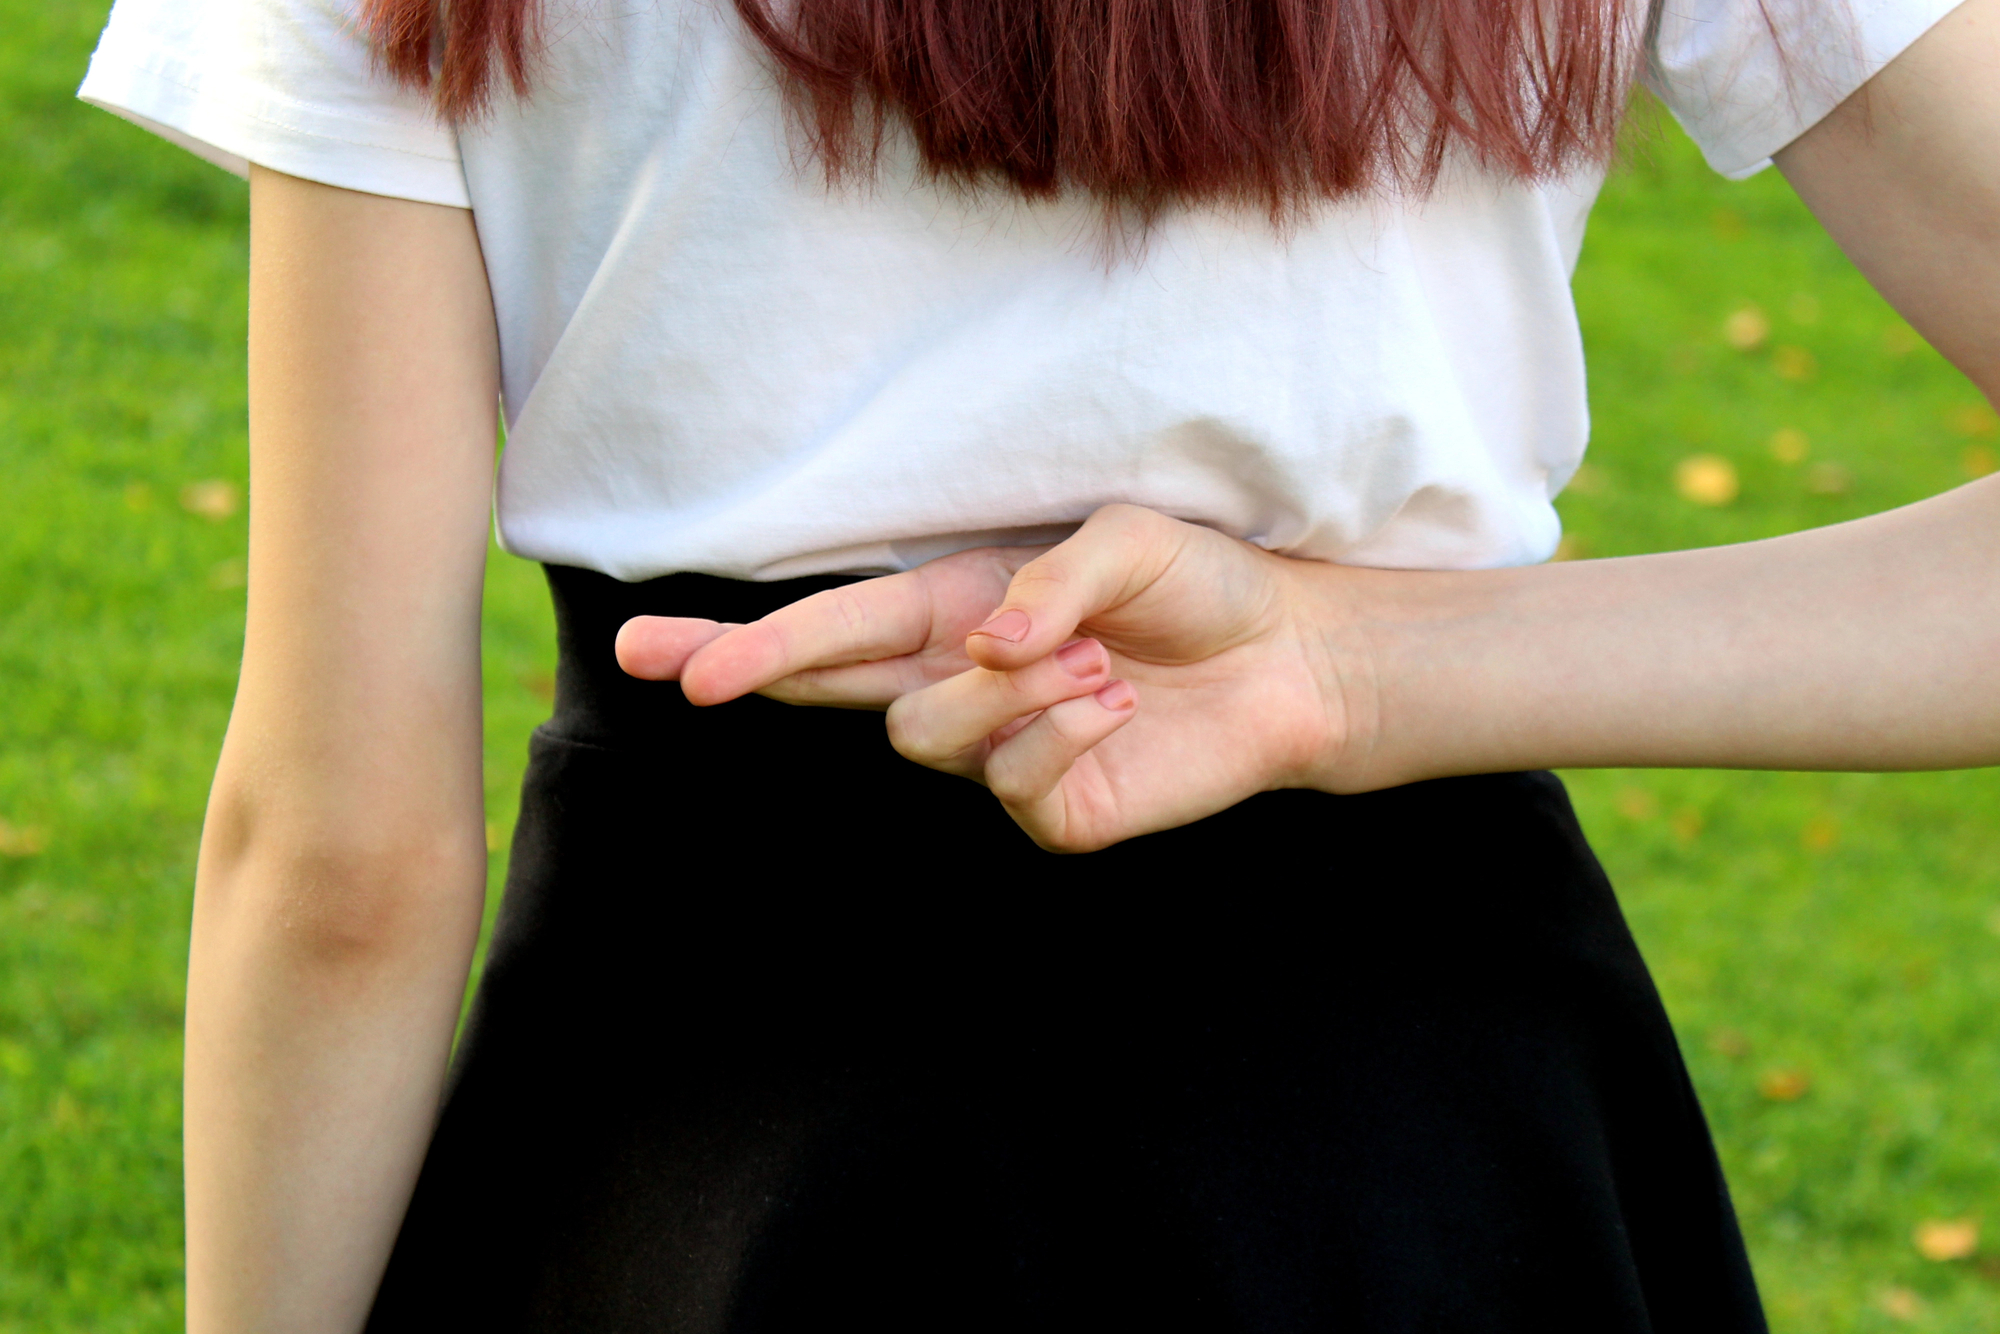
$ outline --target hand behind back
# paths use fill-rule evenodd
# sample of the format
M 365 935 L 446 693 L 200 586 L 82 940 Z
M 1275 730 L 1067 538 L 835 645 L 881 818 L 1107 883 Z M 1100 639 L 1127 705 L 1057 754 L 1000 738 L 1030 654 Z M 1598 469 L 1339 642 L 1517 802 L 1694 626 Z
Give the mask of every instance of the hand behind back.
M 1358 713 L 1349 699 L 1365 678 L 1327 632 L 1325 565 L 1279 557 L 1213 531 L 1123 504 L 1099 510 L 1072 538 L 1050 549 L 988 548 L 948 556 L 910 571 L 815 594 L 746 627 L 680 618 L 636 617 L 618 635 L 618 661 L 636 677 L 679 681 L 691 701 L 708 706 L 754 692 L 797 704 L 887 709 L 890 739 L 908 759 L 983 782 L 1038 844 L 1056 851 L 1085 851 L 1204 817 L 1263 789 L 1313 785 L 1350 743 Z

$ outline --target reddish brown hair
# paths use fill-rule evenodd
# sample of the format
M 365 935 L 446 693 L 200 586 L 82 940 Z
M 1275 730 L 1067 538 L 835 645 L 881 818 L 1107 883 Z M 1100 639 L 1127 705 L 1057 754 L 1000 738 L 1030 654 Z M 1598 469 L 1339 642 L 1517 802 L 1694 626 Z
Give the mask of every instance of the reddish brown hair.
M 1253 202 L 1280 219 L 1313 202 L 1389 185 L 1427 189 L 1454 150 L 1510 177 L 1541 178 L 1610 153 L 1626 98 L 1637 34 L 1629 0 L 792 0 L 782 16 L 768 0 L 733 0 L 744 23 L 769 51 L 805 142 L 832 180 L 871 169 L 889 126 L 906 124 L 931 175 L 960 183 L 1001 182 L 1033 198 L 1073 189 L 1149 216 L 1165 202 Z M 538 41 L 538 0 L 364 0 L 364 18 L 391 72 L 431 91 L 440 112 L 455 120 L 479 114 L 501 72 L 519 95 L 528 93 Z

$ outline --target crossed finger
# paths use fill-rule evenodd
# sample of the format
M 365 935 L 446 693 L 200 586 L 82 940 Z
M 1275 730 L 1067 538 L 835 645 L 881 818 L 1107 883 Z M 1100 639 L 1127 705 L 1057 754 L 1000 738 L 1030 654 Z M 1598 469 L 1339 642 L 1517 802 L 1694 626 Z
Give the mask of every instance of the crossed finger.
M 656 680 L 678 679 L 691 702 L 711 706 L 757 691 L 796 703 L 881 707 L 964 664 L 964 636 L 989 611 L 1013 572 L 1036 555 L 1041 548 L 989 548 L 959 553 L 905 573 L 863 581 L 801 599 L 749 625 L 728 627 L 677 618 L 636 617 L 619 632 L 619 662 L 635 675 Z
M 930 639 L 932 608 L 921 581 L 911 572 L 819 592 L 748 625 L 729 625 L 678 617 L 636 617 L 620 628 L 616 654 L 626 671 L 649 680 L 679 680 L 687 697 L 696 704 L 711 705 L 734 699 L 799 673 L 890 659 L 920 651 Z M 893 690 L 893 679 L 879 684 Z

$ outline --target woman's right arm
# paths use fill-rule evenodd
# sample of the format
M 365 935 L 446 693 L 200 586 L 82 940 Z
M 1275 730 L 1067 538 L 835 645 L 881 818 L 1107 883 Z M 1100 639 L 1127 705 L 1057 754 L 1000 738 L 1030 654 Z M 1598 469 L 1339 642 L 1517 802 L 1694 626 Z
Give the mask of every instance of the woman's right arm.
M 2000 474 L 1889 513 L 1758 543 L 1471 573 L 1368 570 L 1274 557 L 1218 533 L 1127 506 L 1108 507 L 1048 553 L 971 552 L 803 600 L 751 626 L 637 617 L 619 637 L 620 659 L 635 676 L 680 680 L 692 700 L 712 705 L 754 690 L 802 703 L 887 706 L 892 739 L 907 757 L 982 781 L 1045 846 L 1080 851 L 1201 817 L 1270 786 L 1360 791 L 1435 777 L 1549 767 L 1645 766 L 1889 770 L 2000 765 Z M 1882 293 L 1996 404 L 2000 397 L 2000 0 L 1966 0 L 1776 159 L 1801 194 Z M 1062 663 L 1052 653 L 1078 634 L 1101 642 Z
M 190 960 L 185 1087 L 189 1331 L 193 1334 L 358 1330 L 364 1322 L 431 1132 L 482 908 L 485 880 L 478 627 L 496 421 L 497 351 L 491 300 L 469 212 L 355 193 L 254 169 L 251 186 L 249 599 L 243 669 L 202 836 Z

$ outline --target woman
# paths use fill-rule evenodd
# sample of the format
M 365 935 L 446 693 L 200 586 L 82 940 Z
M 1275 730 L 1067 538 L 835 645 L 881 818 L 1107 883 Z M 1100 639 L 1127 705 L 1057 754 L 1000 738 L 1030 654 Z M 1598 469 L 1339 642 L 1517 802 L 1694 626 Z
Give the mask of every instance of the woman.
M 190 973 L 186 1106 L 191 1330 L 1081 1330 L 1751 1330 L 1763 1324 L 1727 1195 L 1664 1013 L 1548 765 L 1640 764 L 1903 768 L 2000 761 L 2000 480 L 1857 523 L 1740 548 L 1541 567 L 1584 435 L 1579 350 L 1565 280 L 1636 63 L 1724 171 L 1777 163 L 1884 293 L 1985 389 L 2000 383 L 2000 0 L 1661 6 L 1430 1 L 1314 7 L 825 0 L 552 8 L 407 0 L 120 0 L 82 94 L 251 175 L 251 587 L 244 670 L 204 835 Z M 562 647 L 555 717 L 537 734 L 499 929 L 447 1090 L 445 1068 L 482 903 L 477 618 L 496 398 L 509 414 L 497 509 L 504 541 L 550 567 Z

